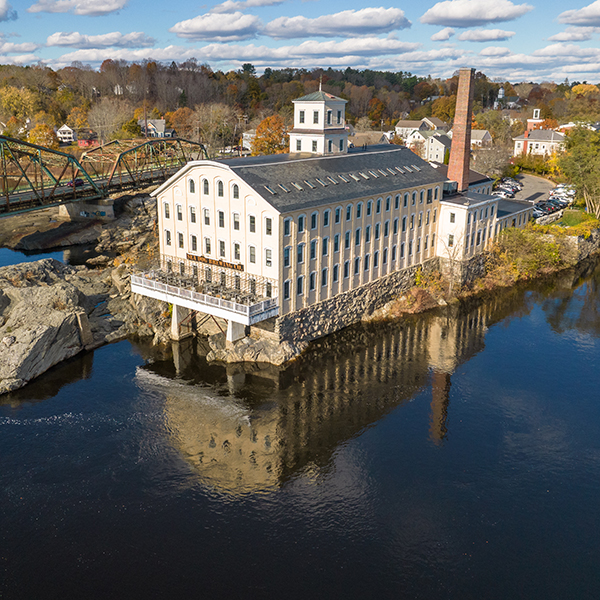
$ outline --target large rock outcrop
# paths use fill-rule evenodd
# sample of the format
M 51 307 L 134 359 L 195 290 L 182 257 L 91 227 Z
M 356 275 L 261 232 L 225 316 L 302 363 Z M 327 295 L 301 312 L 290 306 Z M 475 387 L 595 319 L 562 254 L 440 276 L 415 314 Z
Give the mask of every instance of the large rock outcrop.
M 131 297 L 127 268 L 96 270 L 69 266 L 52 259 L 0 268 L 0 394 L 17 389 L 58 363 L 84 350 L 90 350 L 106 343 L 123 339 L 129 335 L 154 336 L 157 342 L 166 339 L 168 319 L 161 303 Z

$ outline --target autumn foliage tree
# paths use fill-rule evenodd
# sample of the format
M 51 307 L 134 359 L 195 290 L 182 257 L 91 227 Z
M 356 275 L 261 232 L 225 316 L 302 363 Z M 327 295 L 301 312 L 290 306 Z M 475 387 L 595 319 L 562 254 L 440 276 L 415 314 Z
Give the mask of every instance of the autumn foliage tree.
M 256 134 L 252 147 L 252 155 L 256 156 L 266 154 L 278 154 L 287 152 L 289 147 L 289 138 L 283 118 L 277 114 L 264 119 L 257 127 Z
M 27 141 L 31 143 L 53 149 L 58 149 L 59 147 L 58 139 L 52 127 L 45 123 L 40 123 L 32 128 L 28 135 Z

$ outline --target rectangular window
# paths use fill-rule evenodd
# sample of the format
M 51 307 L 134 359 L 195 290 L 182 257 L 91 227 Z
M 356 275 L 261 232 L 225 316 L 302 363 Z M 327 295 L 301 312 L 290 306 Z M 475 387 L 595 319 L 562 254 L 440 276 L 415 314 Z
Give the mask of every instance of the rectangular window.
M 392 251 L 391 260 L 393 263 L 396 259 L 397 247 L 395 244 L 392 248 Z
M 370 254 L 366 254 L 364 260 L 364 271 L 368 271 L 370 267 Z
M 418 218 L 418 227 L 421 227 L 422 225 L 422 218 L 423 214 L 424 213 L 420 212 Z
M 283 296 L 285 300 L 289 299 L 290 297 L 290 280 L 286 280 L 284 283 L 283 290 Z
M 411 230 L 414 229 L 415 217 L 414 213 L 413 215 L 412 213 L 410 220 L 410 228 Z
M 405 215 L 402 219 L 402 232 L 405 232 L 406 230 L 406 217 Z
M 184 237 L 183 233 L 179 232 L 178 233 L 178 247 L 181 249 L 185 248 L 184 247 Z
M 192 223 L 196 223 L 196 212 L 195 207 L 191 206 L 190 209 L 190 222 Z
M 430 187 L 427 191 L 427 202 L 428 204 L 432 203 L 432 190 Z
M 288 246 L 284 248 L 283 257 L 283 266 L 285 267 L 289 267 L 290 265 L 291 246 Z
M 342 152 L 344 151 L 344 142 L 343 138 L 339 140 L 339 151 Z
M 256 263 L 256 250 L 254 246 L 249 246 L 249 259 L 250 263 Z
M 345 234 L 345 249 L 349 249 L 350 247 L 350 231 L 347 231 Z
M 284 236 L 289 236 L 291 232 L 291 220 L 290 218 L 286 218 L 284 221 Z
M 360 259 L 358 256 L 354 261 L 354 275 L 358 275 L 360 270 Z
M 211 239 L 207 237 L 205 239 L 204 237 L 205 247 L 205 253 L 207 254 L 211 254 Z
M 323 287 L 327 285 L 328 275 L 328 270 L 327 268 L 323 268 L 321 274 L 321 286 Z
M 350 221 L 351 220 L 352 212 L 352 207 L 350 204 L 346 209 L 346 221 Z
M 381 212 L 381 199 L 378 199 L 376 205 L 376 214 L 380 214 Z
M 392 197 L 387 197 L 386 200 L 386 212 L 390 210 L 391 198 Z
M 390 236 L 389 235 L 389 221 L 386 221 L 384 225 L 384 237 Z
M 335 253 L 339 252 L 340 240 L 340 236 L 339 234 L 335 234 L 334 239 L 334 253 Z
M 169 205 L 170 204 L 166 203 L 164 205 L 164 214 L 165 218 L 169 219 L 170 217 L 170 210 Z
M 218 211 L 218 221 L 220 229 L 225 227 L 225 215 L 223 211 Z
M 219 242 L 219 256 L 223 258 L 225 257 L 225 241 L 221 240 Z
M 360 201 L 357 205 L 356 212 L 356 218 L 358 219 L 362 217 L 362 206 L 363 206 L 361 202 Z
M 365 229 L 365 243 L 369 243 L 370 242 L 371 234 L 371 227 L 369 224 Z
M 270 249 L 265 249 L 265 266 L 270 267 L 272 266 L 272 250 Z
M 337 264 L 335 264 L 333 268 L 333 272 L 332 277 L 333 283 L 338 282 L 339 278 L 339 265 Z
M 194 235 L 192 235 L 191 238 L 191 247 L 192 251 L 196 252 L 197 250 L 197 237 Z
M 322 241 L 322 254 L 323 256 L 327 256 L 328 254 L 328 247 L 329 239 L 328 237 L 324 237 Z
M 304 289 L 304 277 L 300 275 L 297 279 L 297 295 L 303 295 Z
M 312 152 L 317 152 L 317 142 L 318 141 L 314 140 L 312 142 Z
M 426 214 L 426 225 L 429 225 L 430 221 L 430 211 L 428 210 Z
M 372 214 L 372 201 L 369 200 L 367 203 L 366 215 L 369 216 L 373 215 Z M 357 211 L 357 215 L 358 217 L 358 213 Z
M 182 207 L 180 204 L 176 205 L 177 216 L 177 220 L 181 221 L 183 220 Z
M 398 232 L 398 227 L 399 219 L 397 218 L 395 218 L 393 224 L 393 234 L 397 234 Z
M 313 111 L 313 124 L 318 124 L 319 122 L 319 112 L 317 111 Z
M 272 236 L 272 219 L 267 217 L 266 219 L 265 217 L 265 234 L 270 236 L 271 234 Z
M 234 243 L 234 259 L 236 260 L 240 260 L 240 244 L 238 243 Z
M 377 241 L 380 237 L 380 223 L 377 223 L 375 226 L 375 238 Z
M 383 251 L 382 264 L 387 264 L 388 250 L 386 247 Z
M 204 220 L 204 224 L 206 225 L 210 225 L 210 214 L 209 209 L 205 208 L 204 210 L 203 208 Z
M 395 198 L 394 208 L 396 209 L 400 209 L 399 208 L 400 195 L 396 195 Z
M 450 223 L 455 223 L 455 213 L 451 212 L 450 215 Z
M 318 220 L 318 213 L 313 213 L 311 216 L 311 229 L 313 229 L 313 230 L 317 228 Z
M 411 256 L 412 254 L 412 247 L 413 243 L 411 239 L 409 242 L 408 249 L 408 255 Z
M 350 261 L 348 260 L 347 259 L 344 263 L 344 277 L 345 279 L 349 277 L 350 271 Z
M 355 245 L 360 245 L 361 230 L 359 227 L 355 232 Z
M 341 208 L 336 208 L 335 211 L 335 224 L 339 224 L 341 221 Z
M 428 248 L 428 243 L 429 235 L 426 235 L 425 238 L 424 246 L 424 250 L 427 250 Z
M 339 110 L 337 112 L 337 124 L 341 124 L 342 122 L 342 112 L 343 111 Z
M 379 253 L 380 252 L 376 251 L 373 256 L 373 269 L 378 268 L 379 258 Z
M 329 225 L 330 216 L 330 212 L 329 210 L 325 210 L 323 214 L 323 227 L 328 227 Z
M 317 241 L 313 239 L 310 243 L 310 259 L 312 260 L 316 259 L 317 245 Z
M 171 244 L 171 233 L 169 230 L 165 230 L 165 244 L 168 246 L 172 245 Z
M 400 258 L 403 259 L 405 255 L 405 243 L 403 242 L 400 247 Z
M 311 272 L 309 276 L 309 291 L 314 291 L 316 288 L 316 272 Z
M 240 219 L 239 214 L 235 213 L 233 215 L 233 226 L 234 230 L 239 230 L 240 228 Z
M 299 122 L 301 123 L 305 123 L 305 112 L 306 111 L 302 110 L 300 111 L 299 112 Z
M 417 253 L 421 252 L 420 251 L 421 238 L 419 237 L 417 240 L 416 254 Z
M 434 209 L 433 218 L 433 223 L 437 222 L 436 221 L 437 209 Z
M 305 229 L 305 219 L 304 215 L 302 215 L 298 217 L 298 233 L 303 233 Z
M 448 239 L 448 246 L 451 247 L 454 245 L 454 236 L 453 234 L 449 234 Z
M 296 142 L 296 151 L 299 152 L 301 151 L 301 139 L 297 139 Z
M 255 231 L 256 233 L 256 217 L 252 215 L 250 215 L 249 218 L 249 231 L 254 233 Z
M 305 244 L 302 243 L 297 246 L 297 263 L 299 264 L 303 263 L 304 259 L 304 250 Z

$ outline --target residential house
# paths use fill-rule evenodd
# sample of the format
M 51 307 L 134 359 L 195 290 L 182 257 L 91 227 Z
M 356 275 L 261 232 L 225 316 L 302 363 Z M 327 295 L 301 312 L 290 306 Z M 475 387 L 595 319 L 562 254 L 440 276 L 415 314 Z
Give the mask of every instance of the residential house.
M 475 149 L 492 145 L 493 140 L 491 135 L 488 130 L 479 130 L 471 129 L 471 149 Z M 452 138 L 452 129 L 448 133 L 448 137 Z
M 541 156 L 549 156 L 555 153 L 562 152 L 565 147 L 565 142 L 566 136 L 559 132 L 552 130 L 547 130 L 537 129 L 530 131 L 526 131 L 521 135 L 513 138 L 514 144 L 514 149 L 513 156 L 525 155 L 527 154 Z
M 401 120 L 396 123 L 395 128 L 395 132 L 398 136 L 404 140 L 415 130 L 425 131 L 430 129 L 429 125 L 422 120 Z
M 63 124 L 56 132 L 57 137 L 60 143 L 71 143 L 77 140 L 77 135 L 75 130 L 74 130 L 66 124 Z
M 415 130 L 405 139 L 405 145 L 422 158 L 427 161 L 431 161 L 444 162 L 449 155 L 451 146 L 451 140 L 442 130 L 428 130 L 424 131 L 420 130 Z
M 174 137 L 175 130 L 166 128 L 166 121 L 163 119 L 139 119 L 138 122 L 144 137 Z M 147 131 L 146 128 L 146 123 L 147 125 Z

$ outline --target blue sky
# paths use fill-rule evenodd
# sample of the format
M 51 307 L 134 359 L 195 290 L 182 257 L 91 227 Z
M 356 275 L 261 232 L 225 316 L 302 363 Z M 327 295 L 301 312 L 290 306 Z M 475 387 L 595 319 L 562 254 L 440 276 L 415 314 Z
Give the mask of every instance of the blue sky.
M 56 69 L 78 61 L 97 68 L 104 59 L 180 61 L 193 57 L 215 69 L 233 70 L 250 61 L 260 73 L 265 67 L 319 67 L 400 70 L 423 76 L 446 77 L 462 66 L 476 67 L 490 77 L 516 82 L 577 80 L 598 83 L 600 79 L 600 0 L 588 4 L 550 0 L 529 0 L 525 2 L 502 0 L 399 1 L 368 4 L 363 0 L 332 1 L 296 0 L 228 0 L 210 5 L 188 0 L 0 0 L 0 64 L 31 64 L 40 61 Z

